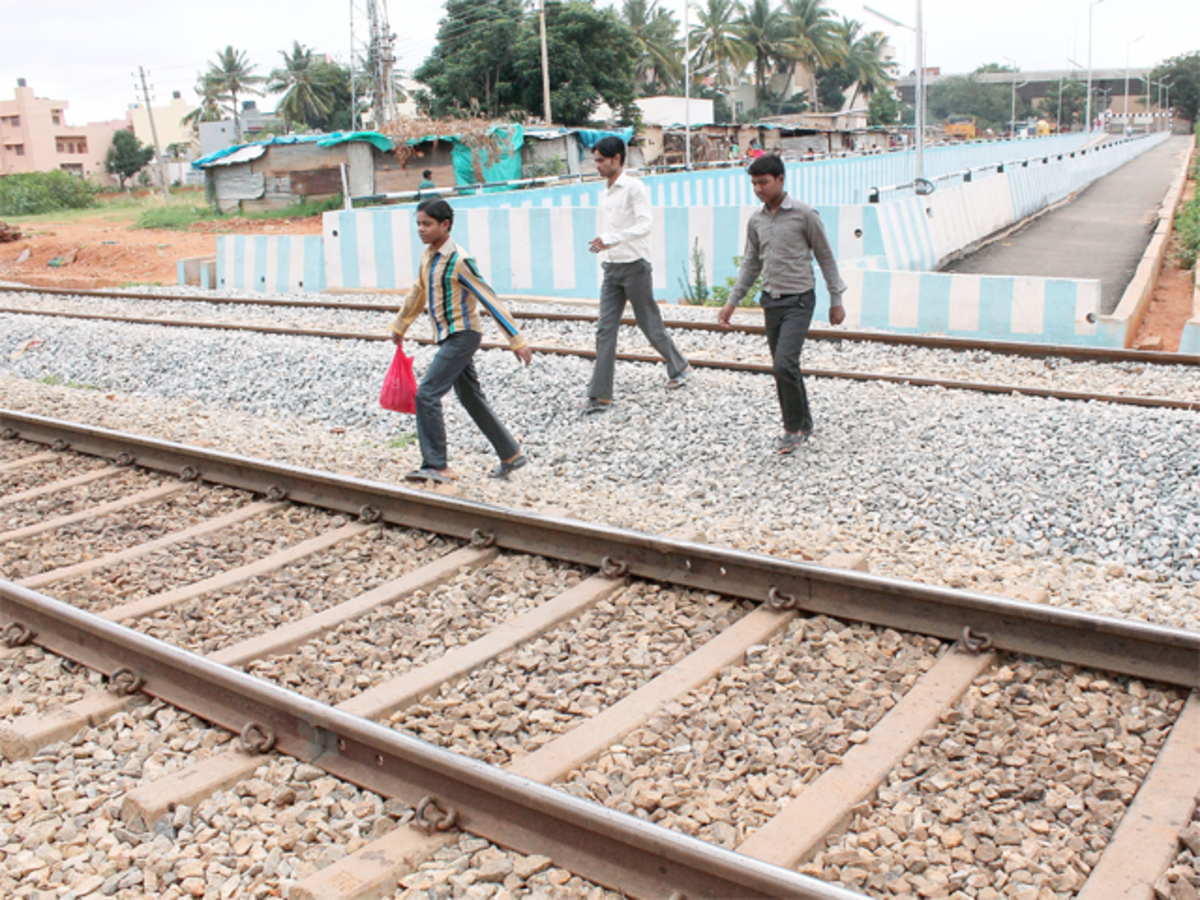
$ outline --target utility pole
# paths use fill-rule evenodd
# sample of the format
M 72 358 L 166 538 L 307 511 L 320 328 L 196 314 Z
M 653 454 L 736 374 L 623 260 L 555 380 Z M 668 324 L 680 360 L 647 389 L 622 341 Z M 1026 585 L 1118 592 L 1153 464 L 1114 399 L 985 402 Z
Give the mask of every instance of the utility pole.
M 355 69 L 355 54 L 356 50 L 355 35 L 355 0 L 350 0 L 350 57 L 349 61 L 350 81 L 351 116 L 351 131 L 358 131 L 357 108 L 357 99 Z
M 396 101 L 394 68 L 395 62 L 394 43 L 395 35 L 388 24 L 386 0 L 367 0 L 367 10 L 370 26 L 369 60 L 372 68 L 373 92 L 374 126 L 377 130 L 396 121 L 398 114 Z
M 690 0 L 685 0 L 684 6 L 683 25 L 685 36 L 685 162 L 685 168 L 690 171 L 692 163 L 691 157 L 690 134 L 691 123 L 690 90 L 691 75 L 690 62 L 690 41 L 688 9 L 690 5 Z
M 545 0 L 541 0 L 539 11 L 540 25 L 540 38 L 542 71 L 544 116 L 546 126 L 550 128 L 552 121 L 550 83 L 548 64 L 548 55 L 546 29 L 545 6 Z
M 151 131 L 156 160 L 157 161 L 162 191 L 165 199 L 170 200 L 168 181 L 169 180 L 163 160 L 155 123 L 153 111 L 151 105 L 144 68 L 139 65 L 139 75 Z
M 1088 63 L 1086 113 L 1087 118 L 1086 127 L 1086 132 L 1090 135 L 1092 131 L 1092 122 L 1091 118 L 1092 106 L 1092 9 L 1104 0 L 1092 0 L 1089 5 L 1088 10 Z

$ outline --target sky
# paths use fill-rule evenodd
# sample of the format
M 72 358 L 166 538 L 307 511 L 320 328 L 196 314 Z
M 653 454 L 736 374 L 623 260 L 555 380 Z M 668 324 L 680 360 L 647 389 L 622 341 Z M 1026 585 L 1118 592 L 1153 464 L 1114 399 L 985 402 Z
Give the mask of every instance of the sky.
M 193 102 L 196 78 L 227 44 L 245 52 L 263 75 L 281 63 L 280 51 L 291 48 L 293 39 L 346 61 L 350 51 L 350 4 L 343 0 L 212 0 L 183 6 L 176 0 L 156 5 L 120 0 L 100 4 L 78 0 L 34 3 L 0 0 L 0 31 L 6 38 L 0 57 L 0 99 L 10 99 L 18 77 L 24 77 L 39 97 L 67 100 L 69 124 L 124 118 L 126 107 L 140 99 L 134 84 L 139 64 L 147 69 L 154 105 L 167 105 L 174 89 Z M 923 0 L 928 64 L 947 74 L 969 72 L 983 63 L 1013 60 L 1023 70 L 1069 68 L 1068 57 L 1087 65 L 1089 0 Z M 1104 0 L 1092 6 L 1092 67 L 1124 69 L 1128 55 L 1132 67 L 1151 66 L 1169 57 L 1200 50 L 1200 3 L 1195 0 Z M 434 0 L 390 0 L 388 7 L 401 69 L 412 71 L 422 63 L 434 46 L 442 5 Z M 864 10 L 861 1 L 825 0 L 835 12 L 891 34 L 905 73 L 914 67 L 913 33 L 887 24 Z M 867 5 L 909 25 L 915 24 L 915 0 L 875 0 Z M 682 19 L 684 0 L 659 0 Z M 273 109 L 273 98 L 259 104 Z

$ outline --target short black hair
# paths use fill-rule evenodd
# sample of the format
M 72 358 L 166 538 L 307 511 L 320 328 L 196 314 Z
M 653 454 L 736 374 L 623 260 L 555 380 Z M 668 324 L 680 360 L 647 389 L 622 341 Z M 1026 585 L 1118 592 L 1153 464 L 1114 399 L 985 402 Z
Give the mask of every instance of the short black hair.
M 763 155 L 754 160 L 747 168 L 748 174 L 752 176 L 759 175 L 766 175 L 780 177 L 786 175 L 786 168 L 781 158 L 774 155 Z
M 619 137 L 613 136 L 607 136 L 598 141 L 593 148 L 594 152 L 598 152 L 602 156 L 606 158 L 613 158 L 617 156 L 621 156 L 621 163 L 624 167 L 627 157 L 626 143 Z
M 422 172 L 423 178 L 428 179 L 432 179 L 432 170 L 427 169 Z
M 431 218 L 439 222 L 449 222 L 452 228 L 454 217 L 454 210 L 448 202 L 442 199 L 427 199 L 419 204 L 417 208 L 417 212 L 422 212 Z

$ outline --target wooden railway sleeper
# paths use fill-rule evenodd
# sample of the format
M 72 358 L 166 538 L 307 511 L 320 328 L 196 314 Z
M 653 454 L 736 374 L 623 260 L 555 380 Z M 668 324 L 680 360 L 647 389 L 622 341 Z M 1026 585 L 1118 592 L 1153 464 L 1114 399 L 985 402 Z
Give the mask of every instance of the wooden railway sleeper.
M 458 812 L 453 806 L 443 810 L 437 798 L 432 795 L 426 795 L 418 804 L 416 808 L 412 826 L 421 830 L 428 835 L 432 835 L 434 830 L 444 832 L 453 827 L 457 821 Z M 431 809 L 440 814 L 436 821 L 426 817 L 426 812 Z
M 274 748 L 276 741 L 276 735 L 273 729 L 256 721 L 249 721 L 243 728 L 240 734 L 240 742 L 242 747 L 246 752 L 256 754 L 266 754 Z
M 108 688 L 110 692 L 120 695 L 131 695 L 140 690 L 145 683 L 145 679 L 138 675 L 130 667 L 120 667 L 112 672 L 109 678 Z
M 964 626 L 961 639 L 961 646 L 967 651 L 973 653 L 981 653 L 990 651 L 993 646 L 993 641 L 991 635 L 981 632 L 975 632 L 968 626 Z
M 33 630 L 19 622 L 12 622 L 3 630 L 3 643 L 10 648 L 15 648 L 27 645 L 32 641 L 35 636 L 35 632 Z

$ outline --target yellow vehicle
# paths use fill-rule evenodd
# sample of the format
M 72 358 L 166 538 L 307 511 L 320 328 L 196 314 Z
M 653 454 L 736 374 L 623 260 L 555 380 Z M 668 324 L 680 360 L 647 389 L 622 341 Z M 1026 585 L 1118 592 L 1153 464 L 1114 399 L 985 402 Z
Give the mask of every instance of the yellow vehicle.
M 974 116 L 948 116 L 944 129 L 945 137 L 949 139 L 972 140 L 976 137 L 976 126 Z

